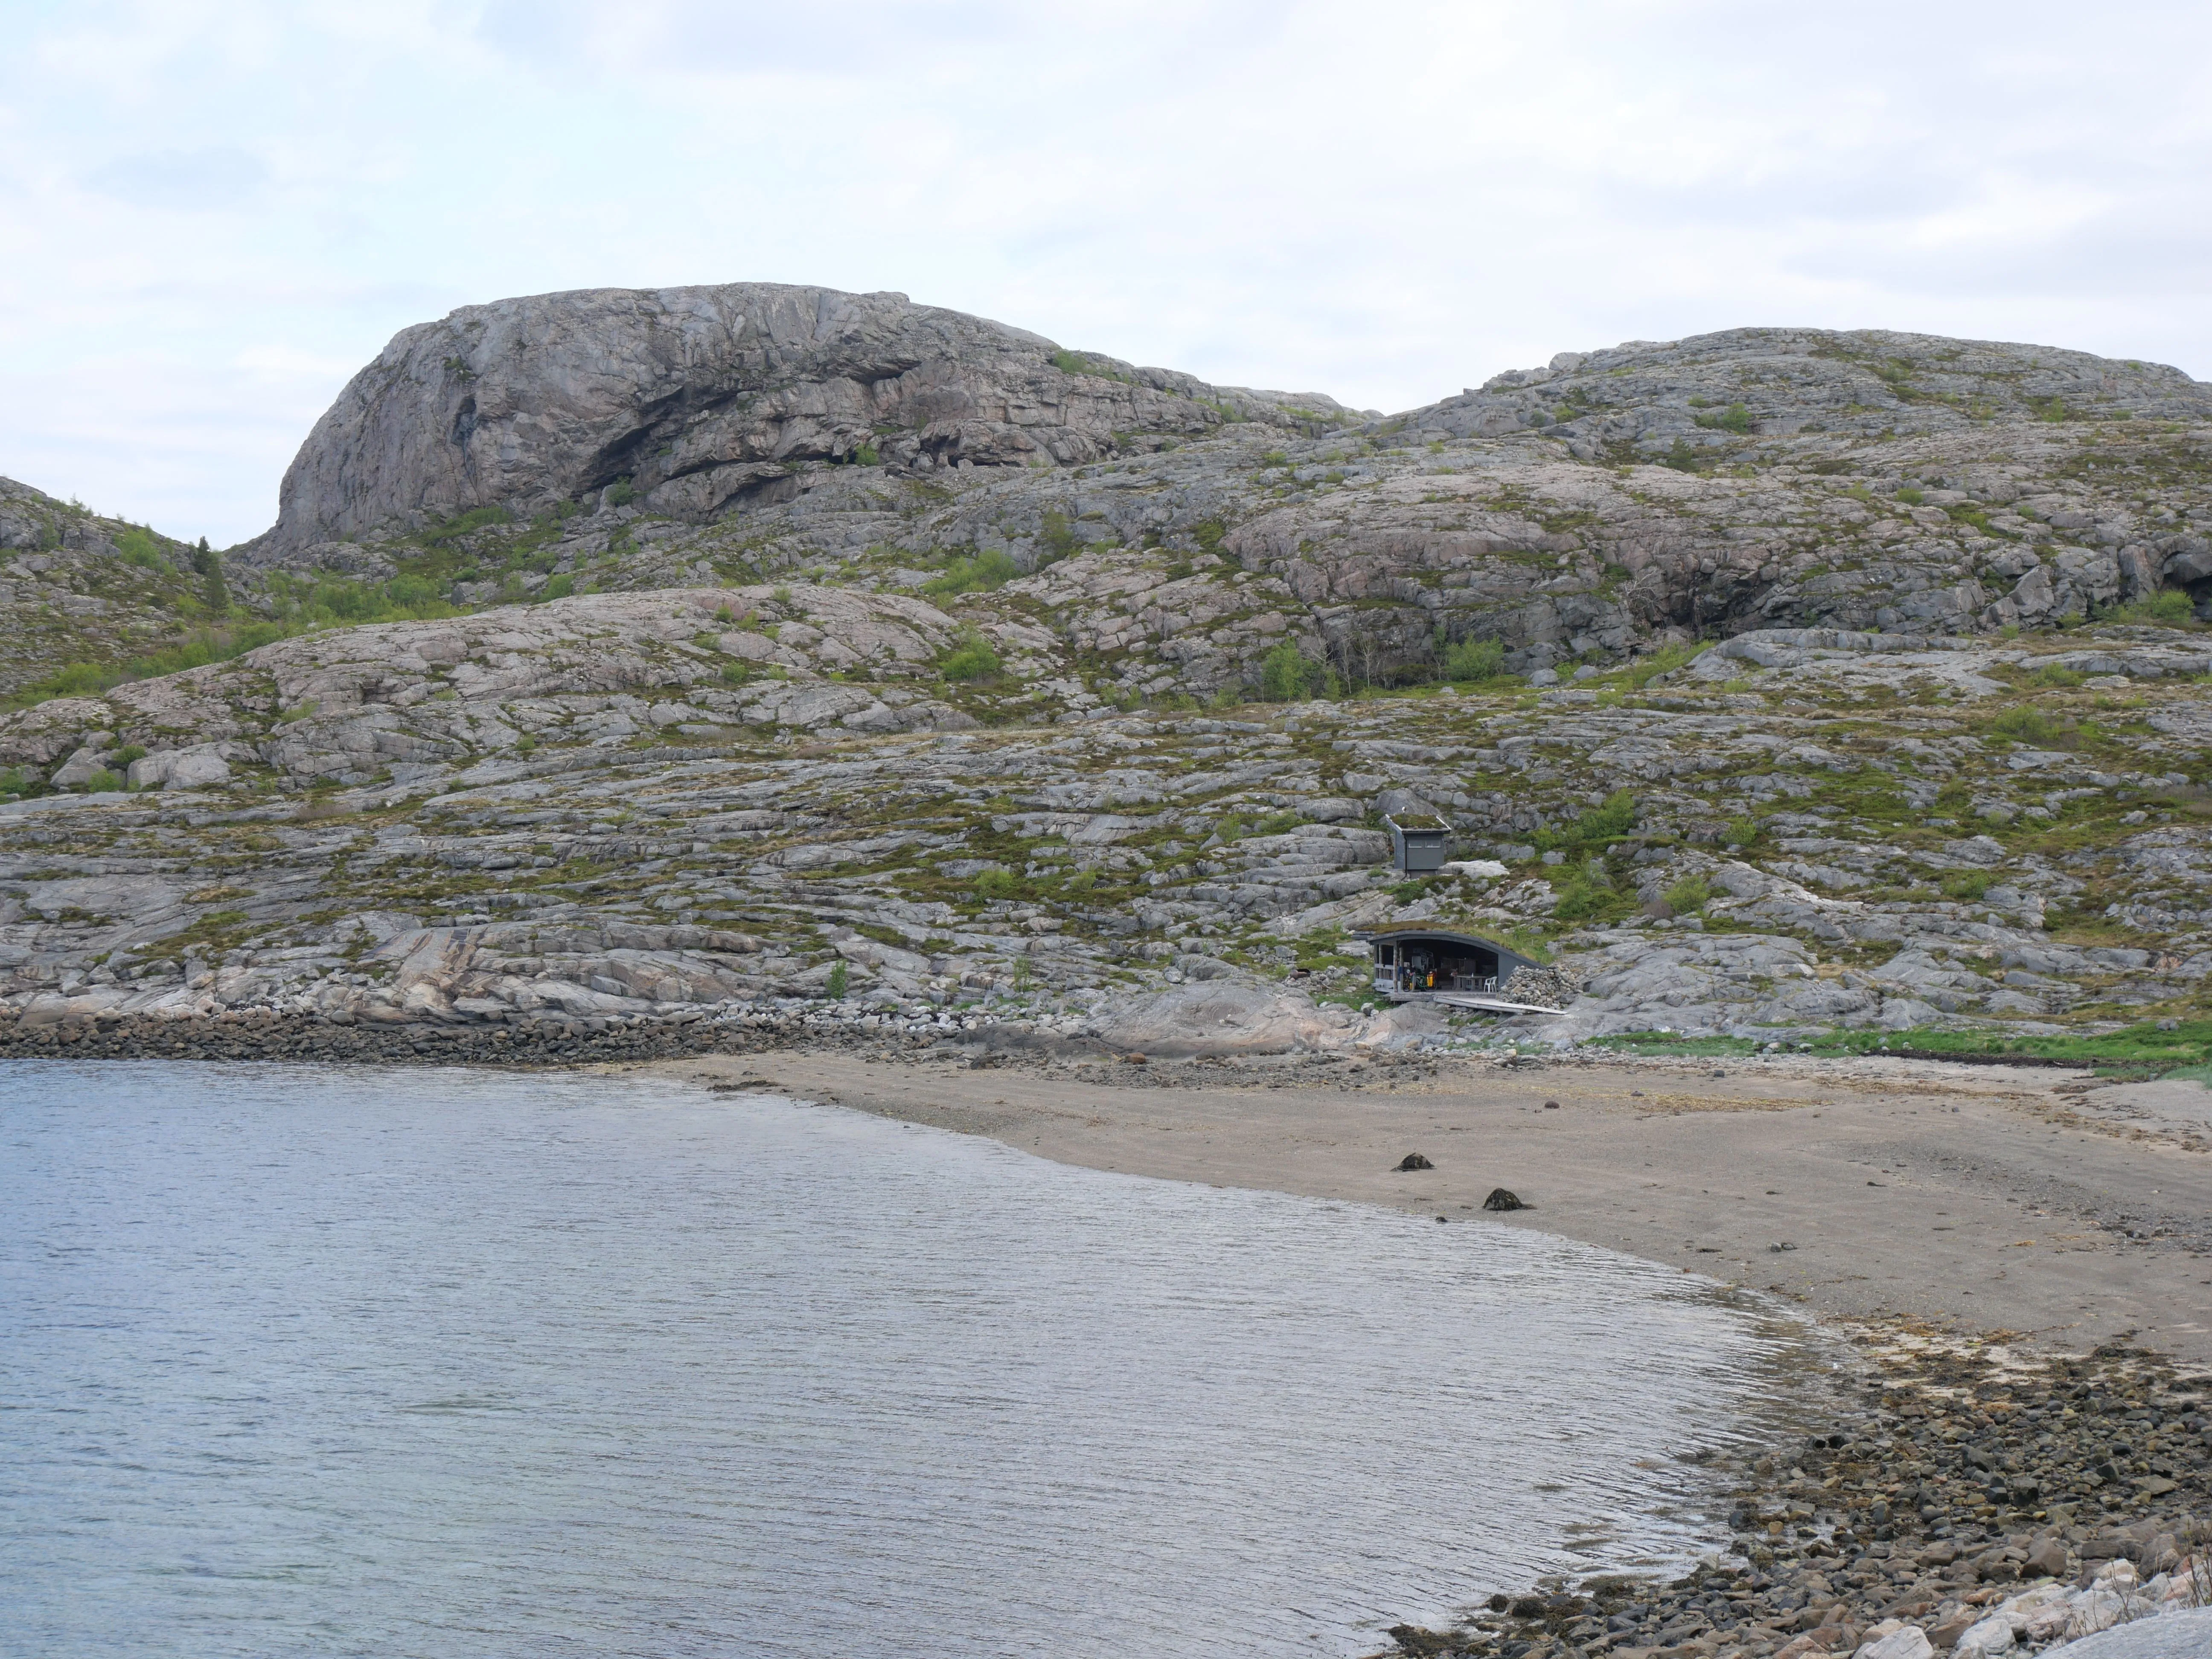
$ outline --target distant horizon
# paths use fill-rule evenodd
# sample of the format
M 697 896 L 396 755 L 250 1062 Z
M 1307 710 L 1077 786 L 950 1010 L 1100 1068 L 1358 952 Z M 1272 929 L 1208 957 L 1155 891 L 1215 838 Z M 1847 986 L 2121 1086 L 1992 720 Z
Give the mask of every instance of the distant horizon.
M 993 0 L 930 7 L 859 0 L 829 32 L 766 7 L 648 0 L 617 9 L 598 0 L 398 0 L 382 9 L 46 0 L 29 6 L 0 74 L 0 228 L 15 256 L 0 278 L 0 473 L 185 538 L 235 545 L 274 520 L 277 482 L 315 418 L 397 331 L 463 307 L 530 293 L 690 285 L 715 272 L 783 272 L 853 293 L 893 289 L 1133 362 L 1172 367 L 1216 384 L 1320 390 L 1356 409 L 1406 410 L 1565 350 L 1718 332 L 1756 316 L 2057 348 L 2212 374 L 2211 12 L 2148 0 L 2087 14 L 2055 3 L 1779 14 L 1739 0 L 1583 0 L 1551 10 L 1395 0 L 1354 27 L 1311 2 L 1117 0 L 1071 15 Z

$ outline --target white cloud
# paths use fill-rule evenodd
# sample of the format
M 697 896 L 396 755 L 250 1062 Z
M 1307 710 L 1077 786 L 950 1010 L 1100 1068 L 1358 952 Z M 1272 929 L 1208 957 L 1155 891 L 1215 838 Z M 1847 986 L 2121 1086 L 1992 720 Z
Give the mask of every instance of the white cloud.
M 387 4 L 89 1 L 17 24 L 0 94 L 0 471 L 186 532 L 234 540 L 266 525 L 289 453 L 348 374 L 398 328 L 469 301 L 566 287 L 768 279 L 902 290 L 1088 346 L 1230 381 L 1328 391 L 1362 405 L 1401 409 L 1561 349 L 1755 323 L 1885 325 L 2078 346 L 2211 372 L 2212 15 L 2196 4 L 1871 4 L 1813 9 L 1715 0 L 1369 4 L 860 0 L 828 13 L 717 0 L 391 0 Z

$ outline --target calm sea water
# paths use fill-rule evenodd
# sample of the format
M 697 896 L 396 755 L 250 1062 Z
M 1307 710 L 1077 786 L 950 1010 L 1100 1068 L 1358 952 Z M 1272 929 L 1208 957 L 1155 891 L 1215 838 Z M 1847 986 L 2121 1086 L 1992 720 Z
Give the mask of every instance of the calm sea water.
M 0 1068 L 0 1638 L 14 1655 L 379 1655 L 1167 1656 L 1372 1651 L 1389 1622 L 1429 1619 L 1546 1571 L 1674 1559 L 1694 1546 L 1687 1447 L 1720 1443 L 1775 1401 L 1786 1337 L 1667 1272 L 1580 1245 L 1498 1229 L 1059 1167 L 991 1143 L 765 1097 L 714 1096 L 656 1079 L 476 1072 L 14 1062 Z

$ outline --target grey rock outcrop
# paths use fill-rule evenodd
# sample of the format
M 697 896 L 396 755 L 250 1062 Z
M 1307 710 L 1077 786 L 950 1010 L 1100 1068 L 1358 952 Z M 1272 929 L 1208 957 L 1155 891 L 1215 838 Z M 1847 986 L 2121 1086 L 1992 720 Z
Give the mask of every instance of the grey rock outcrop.
M 273 1008 L 343 1021 L 488 1024 L 767 1016 L 970 1026 L 977 1006 L 1024 1010 L 1044 1035 L 1162 1054 L 1431 1045 L 1467 1037 L 1439 1008 L 1375 1007 L 1352 929 L 1421 921 L 1557 952 L 1510 994 L 1565 1012 L 1509 1028 L 1540 1043 L 1653 1030 L 1788 1041 L 1811 1031 L 2183 1018 L 2212 973 L 2212 853 L 2195 803 L 2212 781 L 2212 392 L 2169 369 L 1969 342 L 1769 329 L 1583 354 L 1394 421 L 1133 368 L 900 299 L 760 286 L 509 301 L 406 332 L 359 378 L 301 453 L 279 526 L 235 564 L 224 629 L 258 616 L 298 632 L 228 660 L 97 689 L 153 638 L 217 609 L 176 544 L 0 485 L 0 623 L 83 665 L 0 721 L 0 1003 L 165 1014 Z M 366 605 L 396 575 L 437 619 L 322 629 L 276 568 L 313 569 Z M 1413 800 L 1452 823 L 1462 856 L 1424 885 L 1392 875 L 1376 814 Z M 1634 833 L 1609 838 L 1578 826 L 1619 791 L 1635 800 Z M 131 792 L 77 793 L 126 764 Z M 1486 665 L 1438 684 L 1470 641 Z
M 744 504 L 774 504 L 798 493 L 793 476 L 804 464 L 891 464 L 924 471 L 1075 465 L 1113 453 L 1129 438 L 1199 437 L 1231 419 L 1292 423 L 1297 415 L 1341 414 L 1332 400 L 1212 387 L 1188 375 L 1064 351 L 1035 333 L 885 294 L 860 295 L 766 283 L 647 290 L 588 289 L 475 305 L 403 331 L 349 383 L 310 434 L 282 483 L 277 526 L 245 556 L 246 563 L 295 563 L 324 544 L 378 538 L 486 507 L 526 516 L 573 505 L 622 483 L 643 510 L 698 522 Z

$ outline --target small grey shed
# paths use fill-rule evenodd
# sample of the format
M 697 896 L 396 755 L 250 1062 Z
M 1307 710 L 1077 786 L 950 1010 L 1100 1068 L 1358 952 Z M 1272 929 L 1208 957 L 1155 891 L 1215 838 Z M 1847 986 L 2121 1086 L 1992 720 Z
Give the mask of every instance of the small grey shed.
M 1451 832 L 1449 823 L 1440 816 L 1409 812 L 1402 815 L 1386 815 L 1384 820 L 1392 835 L 1394 866 L 1402 873 L 1428 873 L 1440 870 L 1449 857 Z

